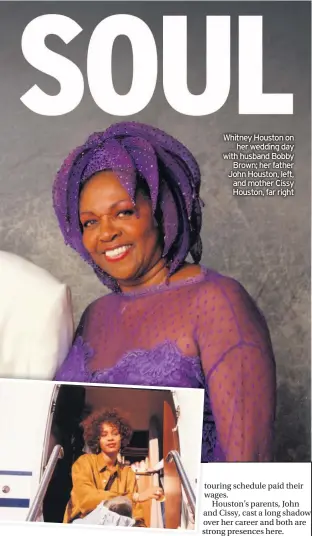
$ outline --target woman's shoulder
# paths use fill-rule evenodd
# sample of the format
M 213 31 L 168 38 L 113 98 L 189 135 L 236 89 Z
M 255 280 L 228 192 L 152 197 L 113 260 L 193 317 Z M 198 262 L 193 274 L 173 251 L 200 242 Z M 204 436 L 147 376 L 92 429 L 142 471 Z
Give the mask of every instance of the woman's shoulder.
M 134 475 L 135 477 L 135 473 L 130 465 L 120 462 L 118 464 L 120 470 L 124 473 L 131 476 Z
M 207 294 L 216 293 L 233 292 L 238 294 L 246 292 L 241 283 L 234 278 L 223 274 L 207 267 L 203 265 L 186 265 L 177 273 L 175 278 L 172 278 L 173 283 L 180 281 L 184 281 L 189 283 L 195 291 Z
M 74 462 L 73 467 L 80 467 L 89 466 L 95 463 L 97 456 L 96 454 L 90 453 L 85 453 L 83 454 L 77 458 L 78 459 Z
M 247 292 L 241 283 L 235 278 L 212 269 L 201 265 L 201 269 L 203 276 L 203 286 L 207 289 L 224 291 L 240 293 L 243 292 Z
M 229 305 L 238 306 L 244 308 L 252 306 L 257 307 L 254 300 L 240 281 L 233 277 L 203 266 L 201 266 L 202 277 L 197 286 L 197 293 L 204 301 L 209 300 L 209 304 L 213 301 L 219 303 L 223 303 Z
M 114 293 L 109 293 L 104 295 L 103 295 L 95 299 L 91 302 L 89 304 L 85 309 L 82 316 L 87 317 L 91 316 L 89 315 L 97 314 L 104 311 L 112 308 L 113 304 L 116 300 L 116 294 Z
M 222 284 L 231 286 L 235 287 L 241 287 L 241 284 L 237 280 L 232 277 L 222 274 L 222 273 L 207 267 L 201 264 L 194 264 L 186 263 L 170 278 L 173 283 L 181 281 L 194 281 L 194 283 L 201 282 L 207 284 L 211 287 Z
M 247 290 L 242 283 L 233 277 L 225 275 L 221 273 L 202 266 L 203 278 L 197 289 L 199 298 L 197 303 L 202 305 L 204 308 L 211 307 L 216 313 L 217 309 L 221 313 L 227 310 L 233 314 L 238 315 L 242 318 L 247 317 L 254 320 L 258 319 L 261 322 L 265 321 L 263 313 L 253 297 Z

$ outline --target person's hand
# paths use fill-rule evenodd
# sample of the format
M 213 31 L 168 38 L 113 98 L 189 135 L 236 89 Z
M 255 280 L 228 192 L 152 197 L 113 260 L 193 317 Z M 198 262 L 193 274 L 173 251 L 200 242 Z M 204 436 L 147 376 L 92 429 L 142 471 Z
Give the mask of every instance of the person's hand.
M 164 494 L 162 488 L 158 486 L 153 486 L 140 493 L 140 502 L 143 502 L 150 499 L 160 500 L 162 498 Z

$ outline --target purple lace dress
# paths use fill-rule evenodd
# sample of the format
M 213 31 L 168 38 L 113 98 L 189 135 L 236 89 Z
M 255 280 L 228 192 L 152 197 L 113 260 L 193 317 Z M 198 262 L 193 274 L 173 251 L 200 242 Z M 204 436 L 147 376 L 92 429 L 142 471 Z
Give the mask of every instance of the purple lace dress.
M 200 388 L 205 389 L 202 449 L 202 462 L 221 461 L 270 461 L 275 410 L 275 363 L 268 330 L 263 317 L 248 294 L 238 282 L 202 267 L 201 274 L 193 278 L 129 293 L 113 293 L 100 298 L 88 307 L 81 318 L 71 350 L 54 378 L 58 381 L 171 387 Z

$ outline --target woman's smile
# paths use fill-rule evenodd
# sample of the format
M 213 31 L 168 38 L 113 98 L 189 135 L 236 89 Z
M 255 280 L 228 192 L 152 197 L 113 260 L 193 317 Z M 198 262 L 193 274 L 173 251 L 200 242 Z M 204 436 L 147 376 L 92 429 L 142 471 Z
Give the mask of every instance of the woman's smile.
M 116 443 L 110 443 L 106 445 L 107 450 L 108 449 L 111 449 L 116 450 L 117 446 Z
M 104 254 L 106 258 L 109 262 L 115 262 L 123 260 L 128 254 L 129 253 L 131 248 L 132 248 L 132 245 L 124 245 L 126 246 L 121 246 L 111 249 L 105 250 Z

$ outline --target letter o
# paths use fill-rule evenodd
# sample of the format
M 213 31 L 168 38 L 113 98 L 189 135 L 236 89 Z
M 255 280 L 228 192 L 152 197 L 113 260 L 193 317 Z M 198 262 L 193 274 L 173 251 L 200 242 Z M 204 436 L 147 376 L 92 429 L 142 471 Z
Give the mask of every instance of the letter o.
M 146 23 L 139 18 L 131 15 L 120 14 L 108 17 L 100 22 L 96 27 L 91 37 L 88 50 L 87 67 L 88 79 L 90 91 L 95 102 L 103 111 L 112 115 L 123 116 L 131 115 L 139 112 L 145 108 L 152 98 L 157 83 L 157 49 L 153 35 Z M 126 95 L 119 95 L 114 89 L 112 77 L 112 52 L 114 41 L 120 35 L 126 35 L 131 42 L 133 55 L 133 76 L 131 88 Z

